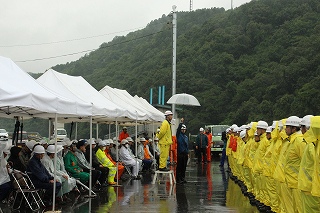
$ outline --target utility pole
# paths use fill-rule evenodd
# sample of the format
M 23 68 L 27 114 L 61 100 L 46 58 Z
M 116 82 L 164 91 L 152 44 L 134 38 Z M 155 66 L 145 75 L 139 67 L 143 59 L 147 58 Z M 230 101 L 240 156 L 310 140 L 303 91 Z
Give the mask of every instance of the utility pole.
M 193 0 L 190 0 L 190 12 L 193 11 Z
M 233 10 L 233 0 L 231 0 L 231 10 Z
M 172 95 L 175 95 L 176 93 L 176 51 L 177 29 L 177 15 L 176 8 L 178 8 L 174 5 L 172 6 L 173 12 L 172 11 L 173 18 L 172 22 L 173 34 L 173 48 L 172 73 Z M 172 110 L 174 118 L 176 117 L 175 106 L 175 104 L 172 104 Z

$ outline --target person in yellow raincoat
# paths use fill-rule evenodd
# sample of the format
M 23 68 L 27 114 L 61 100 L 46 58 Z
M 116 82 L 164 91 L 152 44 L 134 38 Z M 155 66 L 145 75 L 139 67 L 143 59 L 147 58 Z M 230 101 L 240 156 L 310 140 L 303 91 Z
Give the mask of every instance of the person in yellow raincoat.
M 311 192 L 312 196 L 318 197 L 317 198 L 319 201 L 320 197 L 320 146 L 319 142 L 320 138 L 320 121 L 319 116 L 316 116 L 311 119 L 311 125 L 314 132 L 314 134 L 316 138 L 317 139 L 313 142 L 315 146 L 315 155 L 314 159 L 315 162 L 313 175 L 312 182 L 312 188 Z
M 166 168 L 167 160 L 169 156 L 170 149 L 170 145 L 174 142 L 172 140 L 171 121 L 173 117 L 173 113 L 170 111 L 166 111 L 165 114 L 165 119 L 162 123 L 159 131 L 156 136 L 159 138 L 160 155 L 159 160 L 159 170 L 162 171 L 170 171 L 168 170 L 170 169 Z
M 243 164 L 244 174 L 244 181 L 247 188 L 247 193 L 245 193 L 246 196 L 247 194 L 250 200 L 254 199 L 253 191 L 252 178 L 251 167 L 252 169 L 253 163 L 250 157 L 251 146 L 255 144 L 254 135 L 254 134 L 256 130 L 257 122 L 252 122 L 248 125 L 249 127 L 250 128 L 246 131 L 247 135 L 246 141 L 246 145 L 244 149 L 244 160 Z
M 262 211 L 262 210 L 266 211 L 266 206 L 264 205 L 265 201 L 263 183 L 265 183 L 262 176 L 263 166 L 263 157 L 266 151 L 266 150 L 270 144 L 266 137 L 266 130 L 268 126 L 267 122 L 263 121 L 258 121 L 257 126 L 257 133 L 260 138 L 260 142 L 256 142 L 259 144 L 254 156 L 253 163 L 253 168 L 252 168 L 254 184 L 254 189 L 256 199 L 261 202 L 256 202 L 258 209 Z
M 100 141 L 98 145 L 99 147 L 96 153 L 96 156 L 98 160 L 103 166 L 108 168 L 109 169 L 108 178 L 108 184 L 111 185 L 115 185 L 116 183 L 114 180 L 117 170 L 116 166 L 114 165 L 106 155 L 104 151 L 105 151 L 107 145 L 107 141 L 105 140 L 101 141 Z
M 274 180 L 275 179 L 278 197 L 278 204 L 279 202 L 278 210 L 275 212 L 286 212 L 284 207 L 286 200 L 285 201 L 285 196 L 283 188 L 287 187 L 285 181 L 285 175 L 284 171 L 285 163 L 285 154 L 289 145 L 288 135 L 286 134 L 285 130 L 285 126 L 284 126 L 286 119 L 282 119 L 279 123 L 279 134 L 282 141 L 281 149 L 279 157 L 276 166 L 273 176 Z
M 302 212 L 320 212 L 320 197 L 312 196 L 311 192 L 312 188 L 312 181 L 314 174 L 315 169 L 316 145 L 318 142 L 317 137 L 317 133 L 320 137 L 320 125 L 318 126 L 316 125 L 320 123 L 320 116 L 313 117 L 312 115 L 307 115 L 302 119 L 301 124 L 301 129 L 304 138 L 307 143 L 307 145 L 301 160 L 301 164 L 298 176 L 298 189 L 301 190 Z M 312 123 L 311 121 L 312 118 Z
M 271 144 L 267 150 L 265 156 L 265 167 L 263 173 L 266 177 L 266 190 L 268 193 L 267 199 L 269 199 L 269 207 L 270 205 L 272 211 L 277 212 L 279 211 L 279 200 L 278 198 L 276 182 L 273 176 L 279 158 L 282 145 L 282 138 L 280 137 L 279 130 L 279 125 L 278 125 L 280 121 L 274 121 L 272 126 L 271 139 Z
M 298 189 L 298 176 L 302 155 L 306 146 L 306 142 L 303 139 L 302 135 L 300 131 L 300 125 L 301 119 L 296 116 L 290 116 L 286 121 L 286 133 L 289 137 L 290 143 L 286 152 L 285 163 L 285 178 L 287 185 L 287 187 L 283 189 L 286 196 L 285 209 L 286 207 L 287 212 L 302 212 L 301 194 Z

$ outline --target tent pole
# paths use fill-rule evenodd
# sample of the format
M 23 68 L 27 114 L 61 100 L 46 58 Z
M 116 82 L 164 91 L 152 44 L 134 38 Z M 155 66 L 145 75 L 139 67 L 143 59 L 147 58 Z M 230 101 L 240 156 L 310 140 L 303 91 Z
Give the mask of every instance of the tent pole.
M 57 112 L 55 115 L 55 123 L 54 127 L 55 125 L 54 132 L 55 137 L 54 140 L 55 147 L 54 158 L 54 175 L 53 192 L 53 200 L 52 211 L 55 212 L 55 203 L 56 199 L 54 198 L 56 198 L 55 193 L 56 195 L 56 172 L 57 156 Z
M 99 137 L 98 134 L 99 128 L 98 121 L 96 124 L 96 139 L 100 138 Z

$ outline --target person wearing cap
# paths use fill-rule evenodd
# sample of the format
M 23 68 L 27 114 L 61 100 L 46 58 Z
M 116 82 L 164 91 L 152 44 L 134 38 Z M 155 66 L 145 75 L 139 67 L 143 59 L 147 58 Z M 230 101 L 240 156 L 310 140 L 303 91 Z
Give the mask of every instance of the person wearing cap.
M 319 154 L 317 154 L 319 143 L 317 139 L 320 135 L 320 116 L 306 115 L 308 116 L 304 116 L 300 124 L 304 139 L 308 143 L 302 157 L 301 164 L 298 176 L 298 189 L 301 190 L 301 196 L 302 204 L 304 212 L 320 212 L 320 188 L 319 186 L 320 182 L 318 177 L 319 175 L 319 169 L 317 169 L 319 161 Z M 319 182 L 316 184 L 312 184 L 314 183 Z
M 48 171 L 41 162 L 41 160 L 44 156 L 45 154 L 45 150 L 43 146 L 39 145 L 38 145 L 34 147 L 33 151 L 34 155 L 31 158 L 28 163 L 27 170 L 28 174 L 30 174 L 30 178 L 35 187 L 39 189 L 45 189 L 44 200 L 47 204 L 51 204 L 52 199 L 54 182 L 54 178 Z M 59 192 L 61 188 L 61 183 L 60 183 L 57 178 L 56 183 L 56 197 Z
M 119 152 L 119 156 L 124 165 L 128 166 L 133 168 L 133 175 L 132 173 L 134 179 L 140 179 L 140 176 L 138 175 L 139 171 L 139 165 L 138 161 L 134 160 L 136 159 L 132 157 L 129 152 L 129 144 L 128 140 L 124 139 L 121 142 L 121 146 Z
M 92 159 L 92 167 L 96 170 L 100 171 L 101 173 L 100 178 L 99 176 L 98 180 L 101 184 L 101 186 L 107 186 L 107 182 L 106 182 L 108 175 L 109 170 L 108 168 L 103 166 L 99 161 L 96 156 L 97 146 L 96 148 L 96 143 L 93 139 L 88 141 L 88 145 L 86 146 L 86 150 L 85 157 L 88 162 L 90 162 L 90 147 L 91 145 L 92 153 L 91 155 Z M 102 141 L 101 139 L 97 139 L 97 141 Z
M 106 156 L 104 151 L 105 151 L 107 145 L 107 141 L 106 140 L 102 140 L 104 141 L 99 142 L 98 146 L 99 146 L 96 153 L 97 158 L 99 161 L 103 166 L 108 168 L 109 170 L 108 176 L 108 180 L 107 180 L 109 185 L 114 185 L 116 184 L 115 179 L 115 177 L 117 170 L 116 166 L 112 163 L 108 157 Z
M 186 126 L 184 123 L 184 118 L 181 118 L 180 123 L 178 127 L 176 132 L 177 144 L 177 162 L 176 175 L 177 183 L 180 184 L 188 182 L 185 179 L 185 175 L 187 163 L 189 156 L 189 150 L 188 148 L 189 144 L 188 137 L 186 134 L 187 127 Z
M 204 130 L 202 127 L 199 129 L 199 133 L 196 138 L 196 147 L 198 159 L 197 163 L 201 163 L 202 162 L 202 158 L 205 164 L 207 163 L 206 150 L 208 146 L 208 137 L 204 134 Z
M 267 138 L 266 135 L 266 131 L 268 127 L 268 126 L 267 122 L 260 120 L 257 124 L 257 136 L 259 137 L 259 141 L 257 143 L 258 148 L 257 149 L 253 160 L 252 175 L 255 192 L 255 198 L 261 202 L 256 205 L 261 212 L 262 210 L 266 211 L 270 203 L 267 192 L 265 190 L 265 186 L 266 180 L 264 175 L 262 174 L 264 165 L 264 156 L 268 147 L 270 146 L 270 142 Z
M 7 147 L 7 143 L 5 142 L 0 141 L 0 202 L 6 198 L 11 193 L 13 189 L 9 174 L 9 166 L 6 160 L 7 155 L 10 153 L 10 152 Z
M 116 180 L 120 180 L 124 171 L 125 168 L 124 167 L 121 162 L 118 162 L 118 164 L 115 162 L 117 161 L 116 156 L 114 160 L 112 156 L 111 155 L 111 150 L 113 143 L 112 139 L 107 139 L 106 144 L 106 149 L 104 150 L 105 154 L 109 159 L 117 168 L 118 173 L 115 177 L 118 179 Z
M 206 151 L 207 153 L 206 152 L 207 157 L 207 161 L 210 162 L 211 162 L 211 149 L 212 139 L 212 135 L 210 129 L 211 128 L 206 128 L 205 130 L 205 134 L 208 138 L 208 144 L 207 148 L 208 147 Z
M 43 158 L 42 157 L 41 162 L 48 171 L 51 176 L 54 176 L 55 170 L 56 172 L 56 180 L 62 184 L 61 190 L 60 191 L 57 195 L 57 196 L 62 198 L 64 200 L 62 201 L 71 202 L 71 198 L 70 200 L 66 194 L 69 193 L 76 185 L 76 179 L 70 180 L 70 184 L 72 184 L 72 186 L 70 190 L 69 185 L 68 179 L 70 178 L 69 175 L 65 174 L 63 174 L 57 169 L 55 169 L 54 164 L 55 149 L 55 145 L 48 145 L 46 151 L 47 155 L 46 153 Z M 61 144 L 60 146 L 59 144 L 57 147 L 57 150 L 62 148 Z
M 140 141 L 138 148 L 138 152 L 137 154 L 139 159 L 142 160 L 143 166 L 142 171 L 145 172 L 150 172 L 150 169 L 153 161 L 151 160 L 154 158 L 149 149 L 148 141 L 143 137 L 141 137 L 139 141 Z
M 128 145 L 129 145 L 127 149 L 129 152 L 130 156 L 138 162 L 139 166 L 139 171 L 143 170 L 142 169 L 142 160 L 136 157 L 134 153 L 135 147 L 135 145 L 133 139 L 130 137 L 126 138 L 127 142 L 128 140 Z
M 74 141 L 73 141 L 69 148 L 69 150 L 65 156 L 63 158 L 64 163 L 66 171 L 73 177 L 80 180 L 82 183 L 87 184 L 89 183 L 89 178 L 90 174 L 86 172 L 79 166 L 77 157 L 76 156 L 75 152 L 77 143 Z
M 27 167 L 28 162 L 31 157 L 32 150 L 34 145 L 36 145 L 31 141 L 27 141 L 26 144 L 22 144 L 22 145 L 21 149 L 22 147 L 21 154 L 19 156 L 20 159 L 25 168 Z
M 289 138 L 290 143 L 286 152 L 285 163 L 285 178 L 287 185 L 284 189 L 286 200 L 288 201 L 285 206 L 288 211 L 298 209 L 299 212 L 302 212 L 301 197 L 300 191 L 298 189 L 298 172 L 300 168 L 301 159 L 306 146 L 306 142 L 303 138 L 300 129 L 300 125 L 301 119 L 296 116 L 290 116 L 286 121 L 286 127 L 285 131 Z M 292 207 L 289 203 L 293 203 Z
M 172 139 L 171 122 L 173 117 L 173 113 L 170 111 L 166 111 L 165 114 L 165 119 L 162 123 L 159 131 L 156 136 L 159 138 L 160 153 L 159 164 L 159 170 L 162 171 L 170 171 L 168 170 L 170 169 L 166 168 L 167 164 L 167 160 L 169 156 L 170 149 L 170 145 L 173 143 Z
M 155 137 L 153 142 L 152 143 L 153 150 L 154 152 L 154 156 L 156 160 L 157 166 L 158 169 L 159 163 L 160 151 L 159 144 L 158 146 L 159 139 L 156 137 Z
M 22 172 L 25 172 L 26 170 L 26 168 L 24 164 L 22 163 L 20 158 L 18 157 L 22 154 L 21 153 L 22 148 L 21 147 L 13 146 L 10 150 L 10 158 L 9 156 L 8 161 L 13 169 L 18 170 Z
M 92 179 L 92 185 L 97 188 L 93 189 L 95 190 L 98 190 L 99 186 L 98 185 L 97 179 L 98 180 L 101 174 L 101 172 L 97 170 L 94 169 L 86 159 L 85 154 L 84 154 L 86 151 L 87 141 L 85 139 L 79 140 L 76 146 L 75 154 L 77 158 L 79 166 L 86 172 L 89 173 L 91 169 Z
M 130 136 L 127 131 L 127 127 L 124 126 L 122 129 L 122 131 L 119 135 L 119 139 L 118 137 L 119 141 L 123 141 L 121 140 L 128 138 L 126 137 L 130 137 Z

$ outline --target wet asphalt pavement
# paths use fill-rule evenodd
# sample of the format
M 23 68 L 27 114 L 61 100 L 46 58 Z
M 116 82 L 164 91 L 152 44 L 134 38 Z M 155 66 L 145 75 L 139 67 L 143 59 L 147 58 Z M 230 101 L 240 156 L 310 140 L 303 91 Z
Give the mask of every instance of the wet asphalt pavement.
M 123 183 L 118 187 L 107 187 L 94 198 L 90 199 L 86 198 L 82 195 L 76 199 L 73 197 L 74 202 L 57 208 L 63 212 L 74 212 L 78 213 L 97 212 L 151 212 L 174 212 L 178 213 L 193 212 L 259 212 L 256 207 L 250 205 L 248 198 L 241 193 L 240 187 L 229 178 L 226 169 L 226 163 L 224 169 L 220 169 L 219 164 L 219 158 L 214 158 L 211 163 L 203 164 L 197 164 L 192 159 L 187 168 L 186 177 L 187 183 L 180 185 L 176 184 L 170 185 L 169 178 L 163 174 L 155 184 L 151 184 L 153 176 L 153 174 L 145 174 L 141 180 L 129 180 Z M 11 212 L 7 209 L 2 207 L 4 212 Z M 29 212 L 22 209 L 21 212 Z

